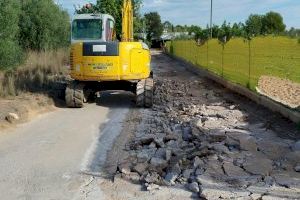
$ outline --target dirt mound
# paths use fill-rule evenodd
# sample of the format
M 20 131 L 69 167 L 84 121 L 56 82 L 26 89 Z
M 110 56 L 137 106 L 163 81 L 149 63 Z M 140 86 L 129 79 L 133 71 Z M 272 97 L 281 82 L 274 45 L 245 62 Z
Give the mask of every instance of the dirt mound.
M 289 80 L 285 79 L 281 79 L 276 77 L 268 76 L 263 76 L 259 79 L 258 88 L 258 92 L 274 100 L 290 107 L 294 109 L 299 108 L 300 108 L 300 85 L 299 83 L 295 83 Z
M 8 128 L 12 127 L 17 124 L 26 122 L 27 121 L 42 113 L 50 111 L 54 109 L 53 105 L 54 105 L 53 99 L 43 94 L 22 93 L 20 96 L 8 98 L 0 98 L 0 134 L 2 129 Z

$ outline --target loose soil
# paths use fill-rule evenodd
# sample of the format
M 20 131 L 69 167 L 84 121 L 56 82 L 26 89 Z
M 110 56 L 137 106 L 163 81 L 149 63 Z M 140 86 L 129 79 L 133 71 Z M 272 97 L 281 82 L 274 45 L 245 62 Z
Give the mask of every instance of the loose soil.
M 295 109 L 296 108 L 300 108 L 300 84 L 291 81 L 286 79 L 281 79 L 276 77 L 268 76 L 262 76 L 259 81 L 258 85 L 258 89 L 265 95 L 276 101 Z
M 53 111 L 55 110 L 55 103 L 53 99 L 47 95 L 43 94 L 26 93 L 22 93 L 18 96 L 14 97 L 2 98 L 0 98 L 0 131 L 7 128 L 11 128 L 18 124 L 23 123 L 24 123 L 37 116 L 46 112 Z M 8 113 L 13 113 L 17 115 L 19 119 L 12 122 L 7 121 L 6 117 L 10 114 Z

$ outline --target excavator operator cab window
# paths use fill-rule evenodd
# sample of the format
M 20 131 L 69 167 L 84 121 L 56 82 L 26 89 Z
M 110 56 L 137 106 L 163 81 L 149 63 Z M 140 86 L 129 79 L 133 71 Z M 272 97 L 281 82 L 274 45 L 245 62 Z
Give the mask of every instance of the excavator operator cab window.
M 74 20 L 72 24 L 72 39 L 75 40 L 98 40 L 102 39 L 102 20 L 100 19 L 76 19 L 78 20 Z
M 106 24 L 106 29 L 105 27 L 106 31 L 106 41 L 112 41 L 114 38 L 114 21 L 111 19 L 107 19 Z

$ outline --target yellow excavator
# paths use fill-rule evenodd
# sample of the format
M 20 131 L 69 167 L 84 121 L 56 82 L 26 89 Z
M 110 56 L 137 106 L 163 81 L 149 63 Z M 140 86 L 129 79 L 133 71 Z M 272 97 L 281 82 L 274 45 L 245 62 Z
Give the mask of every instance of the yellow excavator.
M 151 68 L 151 59 L 149 47 L 144 42 L 134 42 L 133 35 L 133 12 L 131 0 L 124 0 L 122 14 L 122 40 L 120 42 L 115 39 L 115 20 L 110 14 L 81 14 L 75 15 L 72 21 L 70 68 L 70 75 L 72 79 L 66 89 L 65 94 L 66 106 L 74 108 L 81 108 L 99 92 L 109 90 L 120 90 L 129 91 L 135 94 L 135 99 L 137 107 L 144 107 L 149 108 L 153 106 L 153 89 L 154 85 L 153 78 L 153 74 Z

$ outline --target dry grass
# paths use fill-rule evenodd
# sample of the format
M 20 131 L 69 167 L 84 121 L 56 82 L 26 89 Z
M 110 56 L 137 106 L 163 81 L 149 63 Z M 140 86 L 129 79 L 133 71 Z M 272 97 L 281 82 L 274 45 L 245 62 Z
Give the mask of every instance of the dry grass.
M 36 92 L 34 91 L 42 92 L 46 90 L 51 88 L 54 83 L 55 79 L 64 76 L 67 72 L 67 67 L 69 60 L 69 50 L 61 49 L 56 51 L 36 52 L 28 52 L 27 58 L 25 63 L 21 66 L 14 70 L 10 71 L 0 72 L 0 97 L 13 96 L 17 95 L 21 92 L 25 91 L 29 91 Z

